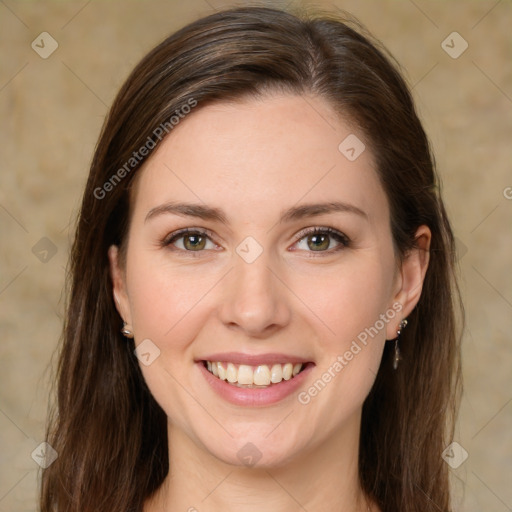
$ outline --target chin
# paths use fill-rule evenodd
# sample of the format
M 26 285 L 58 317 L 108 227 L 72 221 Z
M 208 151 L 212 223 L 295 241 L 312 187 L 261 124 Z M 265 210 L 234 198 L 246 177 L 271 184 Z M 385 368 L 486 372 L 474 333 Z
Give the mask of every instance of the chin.
M 270 441 L 263 436 L 257 437 L 253 435 L 250 440 L 234 440 L 230 446 L 218 446 L 206 447 L 210 454 L 222 462 L 234 466 L 258 469 L 265 469 L 281 467 L 289 463 L 298 455 L 297 446 L 284 446 L 280 441 L 274 442 Z M 234 444 L 235 450 L 232 449 Z

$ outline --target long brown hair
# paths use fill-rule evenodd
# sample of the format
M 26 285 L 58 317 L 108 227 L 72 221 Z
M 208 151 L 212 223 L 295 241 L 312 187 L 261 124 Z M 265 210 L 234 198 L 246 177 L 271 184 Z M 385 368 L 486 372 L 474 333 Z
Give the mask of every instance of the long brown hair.
M 363 406 L 359 462 L 361 485 L 384 512 L 435 512 L 451 510 L 447 467 L 440 454 L 451 440 L 460 388 L 460 362 L 457 320 L 460 301 L 454 273 L 454 239 L 442 202 L 432 154 L 409 91 L 397 65 L 382 46 L 353 21 L 345 21 L 330 13 L 309 14 L 255 6 L 225 10 L 189 24 L 158 45 L 140 62 L 119 91 L 103 127 L 92 162 L 71 253 L 66 317 L 57 372 L 57 402 L 48 415 L 47 440 L 59 456 L 42 474 L 40 505 L 42 512 L 141 512 L 145 500 L 159 487 L 168 472 L 167 418 L 147 388 L 133 350 L 135 346 L 120 334 L 121 320 L 114 305 L 107 255 L 108 246 L 116 244 L 125 252 L 130 216 L 130 190 L 138 170 L 148 156 L 133 156 L 143 146 L 156 146 L 162 137 L 157 127 L 168 127 L 164 135 L 173 131 L 169 120 L 197 101 L 197 109 L 209 103 L 260 95 L 273 89 L 296 94 L 311 93 L 326 99 L 335 111 L 361 128 L 376 158 L 380 179 L 390 203 L 392 236 L 400 259 L 414 246 L 416 229 L 425 223 L 432 232 L 430 259 L 422 295 L 401 338 L 402 361 L 397 371 L 391 369 L 392 346 L 386 347 L 376 381 Z

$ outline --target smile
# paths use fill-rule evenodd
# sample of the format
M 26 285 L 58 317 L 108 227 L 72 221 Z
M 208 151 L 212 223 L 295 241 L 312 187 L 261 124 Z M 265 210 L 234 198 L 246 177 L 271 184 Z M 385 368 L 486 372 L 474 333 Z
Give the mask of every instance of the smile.
M 257 387 L 264 388 L 282 382 L 283 380 L 288 381 L 300 373 L 305 366 L 301 363 L 294 364 L 290 363 L 267 365 L 265 364 L 253 366 L 243 364 L 237 365 L 230 362 L 219 362 L 205 361 L 204 363 L 209 372 L 219 379 L 238 387 L 253 388 Z

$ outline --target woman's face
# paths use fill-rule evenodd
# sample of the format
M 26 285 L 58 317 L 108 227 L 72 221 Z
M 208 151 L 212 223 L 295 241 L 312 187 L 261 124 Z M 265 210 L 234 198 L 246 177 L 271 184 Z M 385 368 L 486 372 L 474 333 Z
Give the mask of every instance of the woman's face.
M 310 96 L 277 95 L 234 103 L 222 103 L 193 110 L 154 151 L 138 178 L 128 241 L 126 268 L 119 268 L 116 246 L 109 251 L 114 287 L 121 315 L 133 328 L 142 371 L 152 394 L 166 413 L 172 428 L 188 437 L 199 448 L 230 464 L 277 465 L 335 440 L 353 439 L 358 432 L 361 408 L 378 371 L 385 340 L 395 338 L 398 324 L 410 311 L 418 297 L 424 270 L 413 255 L 399 269 L 393 247 L 387 198 L 377 176 L 373 157 L 361 132 L 337 117 L 324 100 Z M 220 379 L 206 361 L 221 363 L 232 383 Z M 240 382 L 273 383 L 262 387 L 240 387 Z

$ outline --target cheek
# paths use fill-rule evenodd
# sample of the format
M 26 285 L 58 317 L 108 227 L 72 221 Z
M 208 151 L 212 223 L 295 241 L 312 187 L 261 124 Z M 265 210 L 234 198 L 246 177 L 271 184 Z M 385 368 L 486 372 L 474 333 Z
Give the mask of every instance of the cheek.
M 188 394 L 183 392 L 183 386 L 189 388 L 190 373 L 193 368 L 193 343 L 203 328 L 208 316 L 205 306 L 208 302 L 204 294 L 213 287 L 218 277 L 191 270 L 192 267 L 178 267 L 167 264 L 148 252 L 141 251 L 132 254 L 128 264 L 128 285 L 133 323 L 137 345 L 149 338 L 158 348 L 159 354 L 150 365 L 140 364 L 143 376 L 153 396 L 169 417 L 184 428 L 191 423 L 194 415 L 199 416 L 204 412 Z
M 387 323 L 393 320 L 396 314 L 395 310 L 389 307 L 392 288 L 392 258 L 384 262 L 382 258 L 361 256 L 352 264 L 330 276 L 317 275 L 315 279 L 309 278 L 303 281 L 297 291 L 318 318 L 315 322 L 318 328 L 318 349 L 317 380 L 313 388 L 306 389 L 301 403 L 315 402 L 316 414 L 323 414 L 319 411 L 327 404 L 337 404 L 337 414 L 332 418 L 327 415 L 323 420 L 326 425 L 333 425 L 339 418 L 347 416 L 364 401 L 372 386 L 379 367 L 386 338 Z
M 368 255 L 354 255 L 347 264 L 328 272 L 320 270 L 302 277 L 294 285 L 294 290 L 298 296 L 317 318 L 318 326 L 325 335 L 324 349 L 330 352 L 342 350 L 362 332 L 374 325 L 389 306 L 392 288 L 392 279 L 388 264 L 381 259 L 372 257 Z M 385 338 L 385 331 L 379 323 L 379 330 Z
M 299 397 L 299 403 L 304 404 L 309 413 L 319 418 L 326 430 L 336 429 L 341 422 L 350 417 L 362 404 L 370 391 L 378 371 L 386 338 L 386 324 L 381 318 L 386 315 L 388 305 L 387 284 L 383 279 L 378 267 L 366 267 L 366 273 L 361 273 L 357 279 L 353 276 L 334 281 L 324 294 L 315 294 L 316 305 L 315 309 L 321 317 L 319 324 L 324 334 L 319 337 L 319 358 L 316 370 L 316 378 L 310 387 L 304 390 Z
M 182 338 L 175 335 L 175 331 L 188 328 L 193 330 L 198 323 L 193 320 L 194 314 L 201 312 L 200 303 L 205 294 L 215 283 L 215 275 L 191 270 L 191 267 L 172 266 L 149 254 L 140 253 L 134 255 L 128 267 L 128 286 L 131 300 L 130 304 L 133 320 L 133 326 L 139 337 L 150 337 L 165 344 L 167 339 L 173 339 L 176 344 Z

